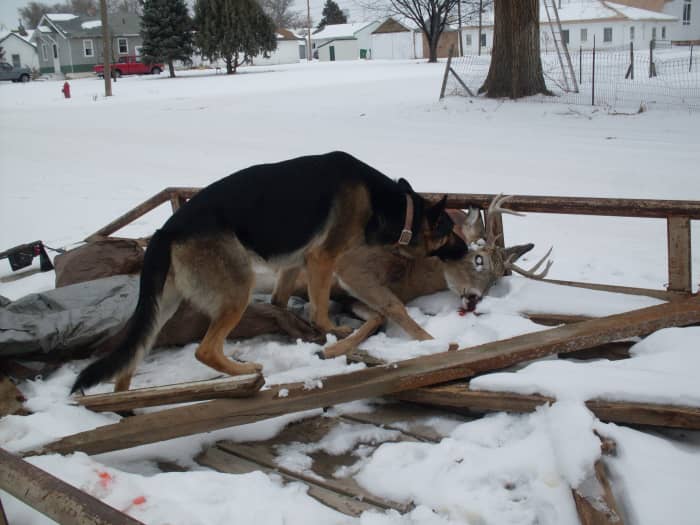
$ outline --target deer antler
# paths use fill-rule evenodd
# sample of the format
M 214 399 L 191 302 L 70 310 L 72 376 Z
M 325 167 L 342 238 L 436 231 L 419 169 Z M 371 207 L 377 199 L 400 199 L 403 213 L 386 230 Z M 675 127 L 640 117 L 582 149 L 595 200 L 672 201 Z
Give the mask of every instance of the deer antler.
M 553 264 L 552 260 L 547 260 L 550 255 L 552 251 L 551 246 L 548 251 L 533 267 L 528 270 L 523 269 L 513 263 L 510 259 L 504 262 L 506 268 L 524 276 L 534 279 L 541 280 L 545 278 L 549 270 Z M 536 273 L 539 268 L 545 261 L 546 259 L 547 263 L 544 269 L 540 272 Z
M 524 214 L 502 207 L 503 204 L 514 196 L 505 196 L 502 194 L 498 194 L 489 205 L 486 214 L 486 240 L 488 245 L 495 245 L 499 236 L 494 236 L 495 220 L 503 214 L 509 214 L 519 216 L 524 216 Z

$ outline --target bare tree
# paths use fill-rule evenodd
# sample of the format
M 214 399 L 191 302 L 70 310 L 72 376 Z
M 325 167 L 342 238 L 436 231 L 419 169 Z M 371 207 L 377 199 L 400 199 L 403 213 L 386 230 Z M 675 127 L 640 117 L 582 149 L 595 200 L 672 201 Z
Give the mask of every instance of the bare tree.
M 395 14 L 409 19 L 416 24 L 423 34 L 428 44 L 429 56 L 429 62 L 437 62 L 437 50 L 440 37 L 448 25 L 449 20 L 453 17 L 452 12 L 456 7 L 459 0 L 389 0 L 390 10 Z
M 141 15 L 143 11 L 144 0 L 108 0 L 107 5 L 109 13 L 126 13 L 137 14 Z
M 540 51 L 539 26 L 539 0 L 494 0 L 494 34 L 491 63 L 487 77 L 479 92 L 494 98 L 502 97 L 519 98 L 540 93 L 549 94 L 544 81 Z
M 305 25 L 306 21 L 301 12 L 297 10 L 291 10 L 295 0 L 259 0 L 259 3 L 268 16 L 271 17 L 277 28 L 283 28 L 300 27 Z

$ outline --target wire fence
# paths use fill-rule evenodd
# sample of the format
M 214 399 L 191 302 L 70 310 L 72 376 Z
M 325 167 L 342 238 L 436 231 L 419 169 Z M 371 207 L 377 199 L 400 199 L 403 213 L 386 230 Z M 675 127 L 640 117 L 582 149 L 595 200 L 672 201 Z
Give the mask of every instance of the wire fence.
M 550 51 L 542 53 L 542 64 L 546 84 L 555 97 L 534 97 L 543 102 L 559 102 L 567 104 L 603 106 L 615 110 L 637 110 L 641 107 L 658 107 L 700 110 L 700 51 L 691 46 L 680 47 L 654 46 L 644 48 L 586 49 L 570 50 L 572 64 L 578 87 L 578 93 L 567 91 L 564 75 L 556 52 Z M 491 55 L 471 55 L 451 59 L 454 75 L 450 75 L 445 91 L 446 95 L 469 95 L 460 82 L 461 80 L 475 94 L 486 78 L 491 60 Z

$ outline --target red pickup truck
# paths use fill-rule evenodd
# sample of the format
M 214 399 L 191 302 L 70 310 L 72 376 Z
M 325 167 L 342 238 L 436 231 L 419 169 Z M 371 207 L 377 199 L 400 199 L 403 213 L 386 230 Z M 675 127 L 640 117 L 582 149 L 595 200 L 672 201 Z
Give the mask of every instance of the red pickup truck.
M 148 64 L 140 61 L 140 57 L 132 56 L 121 56 L 117 62 L 111 64 L 111 68 L 112 76 L 119 77 L 123 75 L 140 74 L 160 74 L 164 68 L 163 64 L 158 63 Z M 98 64 L 94 66 L 94 72 L 100 77 L 104 76 L 104 64 Z

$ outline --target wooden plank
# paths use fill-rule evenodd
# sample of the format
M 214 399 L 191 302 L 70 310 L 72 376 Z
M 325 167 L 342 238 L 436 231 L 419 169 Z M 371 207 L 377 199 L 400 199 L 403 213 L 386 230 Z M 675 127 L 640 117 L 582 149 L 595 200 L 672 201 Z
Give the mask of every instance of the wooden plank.
M 8 521 L 2 504 L 2 502 L 0 499 L 0 525 L 8 525 Z
M 261 374 L 250 374 L 240 376 L 159 386 L 112 393 L 98 394 L 76 397 L 76 403 L 97 412 L 106 411 L 124 411 L 147 407 L 222 398 L 248 397 L 254 395 L 264 385 L 264 379 Z
M 290 413 L 375 397 L 474 376 L 480 373 L 506 368 L 520 362 L 597 346 L 604 343 L 650 333 L 662 328 L 700 323 L 700 300 L 694 297 L 686 300 L 654 306 L 630 312 L 540 331 L 459 351 L 450 351 L 324 378 L 323 387 L 310 390 L 302 384 L 276 386 L 245 399 L 221 399 L 131 417 L 114 424 L 68 436 L 30 453 L 67 453 L 77 451 L 94 454 L 255 422 Z
M 524 195 L 515 195 L 508 199 L 508 208 L 517 211 L 535 213 L 544 213 L 651 218 L 685 217 L 694 220 L 700 220 L 700 201 L 694 200 L 665 200 L 574 197 Z M 465 209 L 471 206 L 487 209 L 489 204 L 498 195 L 494 194 L 475 194 L 447 193 L 447 207 Z M 439 201 L 446 193 L 421 193 L 420 195 L 431 201 Z
M 342 422 L 338 418 L 316 417 L 286 427 L 272 439 L 264 441 L 244 443 L 236 443 L 229 441 L 217 442 L 217 447 L 227 452 L 308 483 L 313 483 L 331 491 L 369 503 L 382 509 L 395 509 L 402 513 L 411 510 L 411 504 L 390 501 L 372 494 L 364 489 L 351 477 L 337 477 L 336 472 L 339 467 L 354 465 L 359 458 L 349 452 L 337 455 L 333 455 L 323 451 L 318 451 L 308 454 L 313 460 L 310 470 L 300 471 L 292 470 L 278 463 L 278 447 L 296 443 L 310 444 L 318 442 Z M 401 435 L 400 441 L 414 441 L 410 436 Z M 364 446 L 370 446 L 369 442 Z
M 544 279 L 541 281 L 549 283 L 586 289 L 631 295 L 639 295 L 651 297 L 666 301 L 670 301 L 688 298 L 688 293 L 684 292 L 669 290 L 660 290 L 641 288 L 614 285 L 590 283 L 572 281 L 549 279 Z
M 691 235 L 690 220 L 686 217 L 670 217 L 667 221 L 668 263 L 669 282 L 668 286 L 668 290 L 690 293 L 693 286 L 692 282 Z
M 108 224 L 86 238 L 87 242 L 103 238 L 111 234 L 137 219 L 155 208 L 161 204 L 169 200 L 171 192 L 167 189 L 156 194 L 129 211 Z
M 492 411 L 523 412 L 531 412 L 543 404 L 552 404 L 555 400 L 551 397 L 533 394 L 529 395 L 506 392 L 475 391 L 470 389 L 467 382 L 416 389 L 400 393 L 393 397 L 405 401 L 438 407 L 463 409 L 478 412 Z M 626 424 L 647 425 L 700 430 L 700 407 L 602 400 L 596 399 L 585 402 L 587 406 L 600 420 Z
M 583 487 L 572 491 L 581 525 L 624 525 L 623 518 L 619 511 L 613 494 L 610 485 L 604 463 L 600 460 L 595 463 L 595 475 L 593 479 L 584 481 Z
M 53 476 L 3 449 L 0 449 L 0 488 L 31 507 L 59 523 L 75 525 L 136 525 L 142 523 L 107 505 L 101 501 Z
M 287 482 L 302 482 L 308 485 L 308 495 L 322 503 L 346 515 L 357 517 L 367 510 L 383 511 L 383 509 L 366 501 L 359 500 L 330 490 L 312 481 L 304 481 L 281 472 L 277 469 L 268 468 L 245 458 L 237 456 L 215 446 L 209 448 L 197 457 L 196 461 L 200 464 L 221 472 L 235 474 L 243 474 L 255 471 L 261 471 L 267 473 L 274 473 L 280 476 Z

